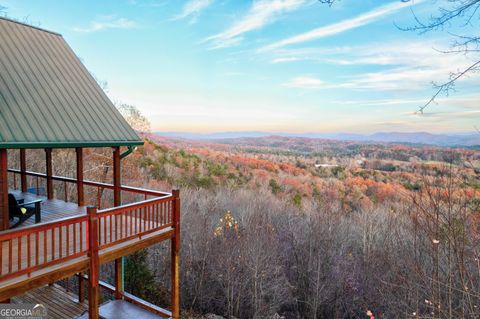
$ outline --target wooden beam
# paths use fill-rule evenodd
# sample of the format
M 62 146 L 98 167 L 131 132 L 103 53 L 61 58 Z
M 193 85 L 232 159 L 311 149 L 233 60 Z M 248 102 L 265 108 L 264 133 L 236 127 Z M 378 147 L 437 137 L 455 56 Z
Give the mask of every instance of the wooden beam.
M 100 263 L 103 264 L 110 262 L 123 256 L 125 256 L 163 241 L 173 238 L 174 234 L 174 230 L 170 228 L 167 228 L 144 236 L 140 239 L 136 238 L 119 244 L 118 245 L 102 249 L 99 253 Z
M 93 206 L 88 206 L 87 209 L 87 214 L 89 218 L 88 222 L 89 254 L 89 289 L 88 293 L 89 319 L 99 319 L 99 271 L 100 263 L 99 265 L 98 246 L 98 222 L 97 209 Z
M 52 150 L 51 148 L 47 148 L 45 149 L 46 157 L 46 168 L 47 188 L 47 198 L 49 199 L 53 199 L 53 182 L 52 175 L 53 177 L 52 160 Z
M 6 149 L 0 149 L 0 230 L 5 230 L 9 229 L 9 215 L 8 194 L 8 157 Z
M 21 182 L 21 191 L 23 192 L 27 192 L 27 184 L 26 165 L 26 150 L 24 149 L 20 149 L 20 162 Z
M 175 199 L 173 202 L 173 214 L 174 236 L 171 240 L 171 296 L 172 318 L 176 319 L 180 318 L 179 288 L 179 264 L 180 242 L 180 197 L 179 190 L 173 190 L 172 193 Z
M 76 148 L 76 171 L 77 177 L 76 175 L 77 180 L 76 185 L 77 183 L 77 203 L 80 207 L 85 205 L 84 200 L 84 175 L 83 168 L 84 170 L 83 161 L 83 148 Z
M 28 291 L 62 279 L 67 278 L 83 270 L 87 269 L 89 261 L 85 256 L 77 259 L 73 260 L 44 269 L 33 272 L 29 275 L 25 275 L 6 284 L 2 284 L 0 288 L 0 300 L 4 300 L 16 296 L 21 295 Z

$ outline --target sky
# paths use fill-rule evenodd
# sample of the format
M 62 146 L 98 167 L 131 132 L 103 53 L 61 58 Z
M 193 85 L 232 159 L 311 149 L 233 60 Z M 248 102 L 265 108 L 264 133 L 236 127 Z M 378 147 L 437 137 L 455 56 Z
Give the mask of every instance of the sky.
M 396 0 L 342 0 L 330 6 L 314 0 L 193 0 L 186 1 L 148 0 L 59 1 L 49 0 L 0 0 L 8 16 L 60 33 L 96 78 L 107 83 L 107 93 L 114 102 L 135 105 L 151 122 L 153 131 L 218 132 L 229 131 L 259 131 L 296 133 L 319 132 L 371 133 L 381 131 L 424 131 L 441 133 L 473 131 L 480 121 L 480 74 L 473 74 L 457 83 L 455 91 L 447 97 L 442 96 L 421 115 L 414 112 L 435 93 L 432 83 L 448 80 L 450 74 L 468 65 L 473 59 L 460 54 L 446 54 L 438 52 L 448 48 L 452 38 L 444 30 L 423 34 L 400 30 L 414 25 L 413 11 L 420 18 L 436 13 L 439 5 L 447 0 L 415 0 L 411 2 Z M 467 35 L 473 26 L 458 28 L 452 31 Z

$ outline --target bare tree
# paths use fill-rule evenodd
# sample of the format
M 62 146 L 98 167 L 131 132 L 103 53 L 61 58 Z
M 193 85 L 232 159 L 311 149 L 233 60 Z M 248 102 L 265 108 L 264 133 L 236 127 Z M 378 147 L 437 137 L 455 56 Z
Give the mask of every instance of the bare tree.
M 437 31 L 447 32 L 449 36 L 453 38 L 450 49 L 439 51 L 446 54 L 463 54 L 467 57 L 472 58 L 472 62 L 466 67 L 451 72 L 448 80 L 440 83 L 432 82 L 436 91 L 428 101 L 422 106 L 420 106 L 418 112 L 422 113 L 430 104 L 434 103 L 437 97 L 442 94 L 448 95 L 455 90 L 455 85 L 458 80 L 466 75 L 480 71 L 480 31 L 480 0 L 449 0 L 439 7 L 437 13 L 433 14 L 426 20 L 419 18 L 412 9 L 415 22 L 413 26 L 405 28 L 400 27 L 401 30 L 410 31 L 414 31 L 423 34 L 428 32 Z M 473 30 L 474 34 L 455 33 L 450 30 L 456 27 L 463 29 L 470 26 Z
M 137 131 L 142 133 L 146 133 L 150 131 L 150 123 L 148 119 L 138 110 L 138 108 L 132 105 L 122 103 L 122 104 L 117 105 L 117 108 L 130 125 Z
M 437 97 L 443 94 L 447 96 L 455 90 L 455 85 L 458 80 L 473 73 L 480 71 L 480 31 L 480 0 L 449 0 L 441 2 L 436 12 L 431 14 L 429 18 L 425 19 L 421 18 L 412 10 L 415 22 L 413 26 L 407 27 L 397 26 L 400 30 L 418 32 L 420 35 L 428 32 L 446 32 L 452 39 L 450 49 L 438 51 L 447 54 L 463 54 L 471 59 L 471 63 L 467 67 L 454 70 L 450 73 L 448 80 L 441 82 L 432 82 L 435 92 L 431 97 L 424 105 L 420 106 L 417 112 L 422 114 L 425 109 L 431 104 L 436 102 Z M 472 29 L 473 34 L 456 33 L 450 30 L 457 28 L 464 29 L 468 27 Z M 321 3 L 330 5 L 340 0 L 317 0 Z M 414 0 L 397 0 L 403 2 L 410 2 L 414 3 Z

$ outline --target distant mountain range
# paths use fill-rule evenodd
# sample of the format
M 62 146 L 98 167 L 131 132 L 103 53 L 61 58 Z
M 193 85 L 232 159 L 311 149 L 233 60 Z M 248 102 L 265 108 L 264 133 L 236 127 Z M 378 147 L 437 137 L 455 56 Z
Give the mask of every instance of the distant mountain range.
M 434 134 L 426 132 L 411 132 L 407 133 L 401 132 L 378 132 L 373 134 L 367 135 L 347 133 L 276 133 L 256 131 L 240 131 L 237 132 L 201 133 L 177 132 L 155 132 L 156 135 L 173 138 L 179 138 L 195 140 L 218 140 L 236 138 L 248 137 L 252 138 L 259 137 L 275 136 L 294 137 L 329 139 L 347 141 L 368 142 L 391 143 L 401 143 L 422 144 L 442 146 L 480 146 L 480 132 L 472 132 L 448 134 Z

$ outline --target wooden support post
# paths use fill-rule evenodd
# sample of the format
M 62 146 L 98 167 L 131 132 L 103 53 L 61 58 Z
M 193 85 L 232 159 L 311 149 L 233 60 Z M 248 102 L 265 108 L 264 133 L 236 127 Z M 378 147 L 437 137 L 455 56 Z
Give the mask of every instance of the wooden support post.
M 83 303 L 84 301 L 85 296 L 84 289 L 84 281 L 83 272 L 82 272 L 78 274 L 78 297 L 79 303 Z
M 47 188 L 47 198 L 49 199 L 53 199 L 53 182 L 52 175 L 53 177 L 52 168 L 52 150 L 51 148 L 47 148 L 45 149 L 46 157 L 46 168 Z
M 113 147 L 113 174 L 114 196 L 114 206 L 117 207 L 122 205 L 121 196 L 121 166 L 120 151 L 120 147 Z M 115 272 L 114 276 L 115 282 L 115 299 L 122 299 L 123 295 L 124 286 L 123 279 L 123 257 L 121 258 L 115 259 Z
M 114 197 L 114 206 L 121 206 L 121 178 L 120 157 L 120 147 L 114 147 L 113 158 L 113 175 Z
M 8 158 L 6 149 L 0 149 L 0 230 L 5 230 L 9 229 L 9 216 L 8 195 Z
M 89 308 L 89 319 L 99 319 L 99 271 L 98 240 L 98 222 L 97 211 L 96 207 L 92 206 L 87 206 L 88 224 L 89 252 L 90 263 L 89 264 L 89 274 L 88 278 L 89 282 L 88 298 Z
M 84 200 L 84 185 L 83 180 L 84 182 L 83 161 L 83 148 L 76 148 L 76 168 L 77 190 L 77 203 L 80 207 L 85 205 Z
M 123 297 L 123 265 L 122 258 L 117 258 L 119 259 L 115 259 L 115 299 L 122 299 Z
M 26 165 L 26 150 L 24 149 L 20 149 L 20 162 L 21 182 L 21 191 L 23 192 L 27 192 L 27 184 Z
M 180 241 L 180 197 L 179 190 L 173 190 L 172 194 L 175 198 L 173 202 L 173 214 L 174 236 L 171 240 L 171 291 L 172 317 L 176 319 L 180 317 L 179 287 L 179 263 Z

